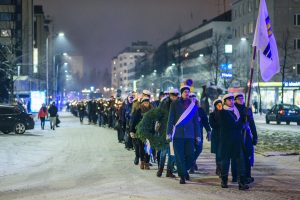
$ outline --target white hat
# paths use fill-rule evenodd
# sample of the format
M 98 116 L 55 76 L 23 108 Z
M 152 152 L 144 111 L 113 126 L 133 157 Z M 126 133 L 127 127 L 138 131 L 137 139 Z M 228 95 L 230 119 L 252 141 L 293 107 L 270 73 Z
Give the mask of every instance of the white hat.
M 219 99 L 215 99 L 213 102 L 213 105 L 216 106 L 216 104 L 221 103 L 222 105 L 222 100 L 218 98 Z
M 172 89 L 170 91 L 166 90 L 165 92 L 164 90 L 164 94 L 169 94 Z
M 146 95 L 151 96 L 151 92 L 148 90 L 143 90 L 142 93 Z
M 179 94 L 179 93 L 178 89 L 174 88 L 173 88 L 169 90 L 169 93 L 172 94 Z
M 242 93 L 237 93 L 234 95 L 234 99 L 235 99 L 240 96 L 244 97 L 244 94 Z
M 190 92 L 189 97 L 196 97 L 196 94 L 195 93 L 191 93 Z
M 222 99 L 222 100 L 224 103 L 226 99 L 229 98 L 234 98 L 234 95 L 231 93 L 227 93 L 229 94 L 225 94 Z
M 180 88 L 180 92 L 183 93 L 184 90 L 189 90 L 190 92 L 190 86 L 186 85 L 184 85 Z

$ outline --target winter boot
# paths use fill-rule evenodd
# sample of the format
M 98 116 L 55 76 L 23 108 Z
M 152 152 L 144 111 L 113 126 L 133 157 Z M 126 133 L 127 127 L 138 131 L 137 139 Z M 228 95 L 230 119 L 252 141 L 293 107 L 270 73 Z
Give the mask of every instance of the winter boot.
M 158 176 L 156 177 L 161 177 L 163 172 L 163 168 L 159 168 L 156 174 Z
M 239 190 L 245 190 L 249 189 L 249 187 L 245 182 L 245 178 L 246 177 L 242 176 L 240 177 L 239 178 Z
M 141 161 L 140 165 L 140 169 L 145 169 L 145 162 L 143 161 Z
M 146 170 L 150 170 L 149 163 L 144 163 L 144 169 Z
M 180 178 L 180 182 L 178 183 L 182 184 L 185 184 L 186 182 L 185 183 L 185 178 L 181 176 Z
M 194 166 L 193 165 L 189 171 L 190 174 L 194 174 L 195 172 Z
M 134 164 L 137 165 L 139 164 L 139 157 L 135 157 Z
M 170 169 L 167 169 L 166 177 L 172 178 L 176 178 L 176 177 L 172 172 Z
M 226 176 L 222 176 L 221 179 L 221 187 L 224 188 L 228 188 L 228 183 L 227 185 L 228 181 L 228 177 Z

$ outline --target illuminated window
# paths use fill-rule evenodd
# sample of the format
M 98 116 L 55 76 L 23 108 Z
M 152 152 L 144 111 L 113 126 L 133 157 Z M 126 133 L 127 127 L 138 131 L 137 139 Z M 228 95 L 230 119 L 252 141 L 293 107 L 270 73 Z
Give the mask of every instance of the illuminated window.
M 7 29 L 3 30 L 1 30 L 0 36 L 3 37 L 10 37 L 11 35 L 11 30 Z

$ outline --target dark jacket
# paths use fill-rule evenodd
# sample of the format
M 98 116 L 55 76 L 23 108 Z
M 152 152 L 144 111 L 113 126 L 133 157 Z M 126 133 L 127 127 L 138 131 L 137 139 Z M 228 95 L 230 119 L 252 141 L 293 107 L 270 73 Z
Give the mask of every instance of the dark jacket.
M 211 140 L 211 153 L 218 153 L 219 148 L 220 144 L 220 111 L 216 110 L 214 110 L 214 111 L 210 113 L 209 118 L 209 123 L 212 129 Z
M 189 117 L 187 122 L 183 124 L 176 127 L 174 138 L 185 138 L 194 139 L 201 136 L 200 128 L 198 118 L 199 116 L 197 111 L 195 112 L 194 112 L 192 116 Z M 171 103 L 168 120 L 167 133 L 172 135 L 173 127 L 177 122 L 178 120 L 185 110 L 184 107 L 184 101 L 181 97 L 175 101 Z M 191 101 L 191 100 L 186 100 L 190 105 Z
M 208 121 L 208 118 L 205 111 L 204 112 L 203 108 L 199 107 L 198 110 L 199 117 L 199 121 L 201 136 L 202 142 L 203 140 L 203 129 L 204 127 L 206 131 L 209 132 L 211 131 L 211 128 Z
M 48 110 L 48 112 L 51 118 L 52 117 L 56 117 L 57 115 L 58 110 L 56 106 L 52 104 L 51 104 Z
M 227 158 L 237 158 L 239 157 L 241 152 L 242 139 L 242 130 L 243 124 L 241 116 L 236 122 L 236 117 L 234 113 L 232 111 L 224 110 L 224 109 L 220 111 L 220 134 L 221 138 L 220 143 L 220 155 L 222 159 Z

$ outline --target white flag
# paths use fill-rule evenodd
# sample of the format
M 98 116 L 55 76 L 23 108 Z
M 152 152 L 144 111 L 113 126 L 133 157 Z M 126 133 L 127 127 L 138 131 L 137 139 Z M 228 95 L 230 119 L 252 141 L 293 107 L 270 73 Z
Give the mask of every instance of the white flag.
M 257 20 L 255 33 L 253 42 L 253 46 L 256 46 L 259 51 L 260 59 L 260 67 L 262 79 L 265 81 L 269 81 L 276 73 L 280 72 L 280 66 L 277 47 L 276 41 L 272 31 L 272 28 L 265 0 L 260 0 L 260 4 L 258 16 Z

